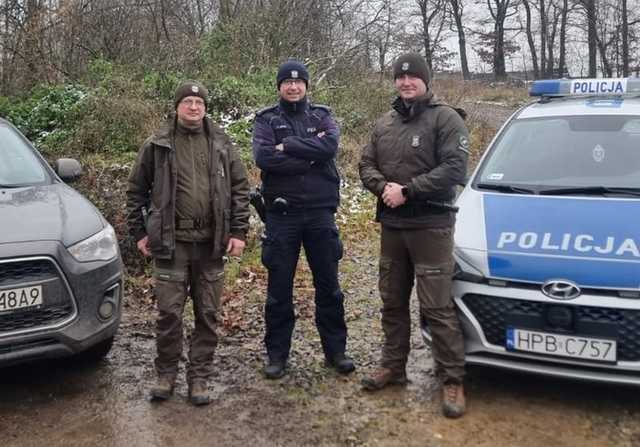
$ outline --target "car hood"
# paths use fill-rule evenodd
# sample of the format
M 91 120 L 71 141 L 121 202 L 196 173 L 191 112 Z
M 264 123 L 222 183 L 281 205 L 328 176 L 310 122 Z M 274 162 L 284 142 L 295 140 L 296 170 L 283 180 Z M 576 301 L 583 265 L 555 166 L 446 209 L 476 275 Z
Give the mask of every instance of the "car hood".
M 554 279 L 567 279 L 583 287 L 633 289 L 640 289 L 640 200 L 632 199 L 578 197 L 545 197 L 529 195 L 515 195 L 472 191 L 462 195 L 458 202 L 460 210 L 456 227 L 456 255 L 479 270 L 486 277 L 539 283 Z
M 57 183 L 50 185 L 9 189 L 0 189 L 0 243 L 52 240 L 61 241 L 63 245 L 67 247 L 96 233 L 104 227 L 103 222 L 97 210 L 89 201 L 76 191 L 63 183 Z

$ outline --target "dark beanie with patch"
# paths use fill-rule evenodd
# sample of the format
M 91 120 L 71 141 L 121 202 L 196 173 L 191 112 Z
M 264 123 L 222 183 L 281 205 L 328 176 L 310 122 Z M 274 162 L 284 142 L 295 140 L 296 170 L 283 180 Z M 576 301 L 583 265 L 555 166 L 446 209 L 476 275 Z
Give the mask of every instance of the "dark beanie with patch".
M 206 87 L 200 83 L 196 81 L 188 80 L 179 85 L 176 90 L 174 96 L 174 106 L 177 110 L 178 105 L 183 98 L 190 96 L 195 96 L 199 97 L 203 99 L 205 103 L 205 108 L 207 104 L 208 91 Z
M 308 88 L 309 74 L 307 69 L 305 65 L 301 62 L 295 59 L 291 59 L 280 65 L 277 74 L 277 84 L 278 90 L 282 82 L 287 79 L 303 79 Z
M 397 58 L 393 65 L 393 75 L 395 79 L 405 74 L 409 74 L 420 78 L 427 86 L 431 78 L 431 73 L 425 60 L 419 53 L 405 53 Z

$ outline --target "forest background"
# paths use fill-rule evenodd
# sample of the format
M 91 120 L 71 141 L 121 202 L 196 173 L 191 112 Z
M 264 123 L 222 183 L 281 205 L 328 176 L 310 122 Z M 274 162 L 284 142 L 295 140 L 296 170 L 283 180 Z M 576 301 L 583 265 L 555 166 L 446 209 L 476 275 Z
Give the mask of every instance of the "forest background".
M 361 189 L 355 172 L 360 151 L 376 118 L 389 108 L 393 93 L 389 70 L 394 57 L 402 51 L 420 51 L 434 72 L 433 90 L 451 104 L 465 108 L 480 101 L 497 102 L 512 108 L 526 101 L 526 82 L 532 79 L 577 75 L 628 76 L 638 72 L 638 31 L 640 11 L 635 0 L 109 0 L 0 0 L 0 115 L 12 122 L 51 160 L 61 157 L 78 157 L 86 173 L 76 186 L 93 200 L 117 230 L 128 274 L 128 291 L 148 296 L 144 273 L 148 268 L 127 236 L 124 212 L 126 179 L 139 146 L 172 109 L 173 90 L 184 79 L 198 79 L 210 89 L 209 115 L 224 126 L 237 145 L 254 186 L 260 175 L 253 164 L 250 150 L 253 111 L 276 101 L 275 73 L 279 64 L 291 56 L 302 60 L 310 67 L 312 101 L 331 106 L 343 131 L 338 163 L 343 176 L 342 205 L 338 218 L 345 241 L 366 238 L 372 229 L 373 198 Z M 255 216 L 246 257 L 231 262 L 227 283 L 231 286 L 261 274 L 259 258 L 259 223 Z M 473 112 L 466 122 L 472 134 L 473 165 L 495 133 L 497 127 Z

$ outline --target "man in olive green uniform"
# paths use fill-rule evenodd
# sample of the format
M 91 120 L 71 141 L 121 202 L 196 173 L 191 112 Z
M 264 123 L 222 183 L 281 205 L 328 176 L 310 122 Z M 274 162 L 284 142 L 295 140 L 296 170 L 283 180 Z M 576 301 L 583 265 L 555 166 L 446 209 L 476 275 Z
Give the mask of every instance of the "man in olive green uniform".
M 399 57 L 393 65 L 394 82 L 398 95 L 392 109 L 378 120 L 369 143 L 364 149 L 359 166 L 360 176 L 365 187 L 378 197 L 377 219 L 382 223 L 379 287 L 382 300 L 382 324 L 385 336 L 381 366 L 370 376 L 362 380 L 365 390 L 378 390 L 388 385 L 406 383 L 406 364 L 410 348 L 410 296 L 415 276 L 421 315 L 426 319 L 432 335 L 432 350 L 436 374 L 443 384 L 443 411 L 447 417 L 459 417 L 466 411 L 463 387 L 464 365 L 464 348 L 462 334 L 451 296 L 451 281 L 454 263 L 452 259 L 454 214 L 446 205 L 454 199 L 456 185 L 465 179 L 468 154 L 468 132 L 458 111 L 437 99 L 429 89 L 430 71 L 420 54 L 410 53 Z
M 231 142 L 221 129 L 205 116 L 207 104 L 207 89 L 196 81 L 187 81 L 177 88 L 174 99 L 176 114 L 143 144 L 130 176 L 127 194 L 127 208 L 130 231 L 142 255 L 154 257 L 155 292 L 158 310 L 156 338 L 157 352 L 155 363 L 158 378 L 150 393 L 152 399 L 167 400 L 173 392 L 182 350 L 183 328 L 181 323 L 187 294 L 192 298 L 195 317 L 195 327 L 192 335 L 187 372 L 190 401 L 195 405 L 209 404 L 207 380 L 212 373 L 213 354 L 217 343 L 216 329 L 223 285 L 223 255 L 240 256 L 244 249 L 249 217 L 248 200 L 249 187 L 244 168 Z

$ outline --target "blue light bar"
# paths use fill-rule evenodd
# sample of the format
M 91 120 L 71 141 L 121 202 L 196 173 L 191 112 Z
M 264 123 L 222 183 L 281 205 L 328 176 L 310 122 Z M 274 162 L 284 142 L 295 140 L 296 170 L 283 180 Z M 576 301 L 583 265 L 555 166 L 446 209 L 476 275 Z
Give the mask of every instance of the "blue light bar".
M 603 96 L 636 94 L 640 94 L 640 78 L 605 78 L 601 79 L 577 79 L 539 80 L 532 83 L 529 94 L 531 96 L 559 97 L 566 96 Z

